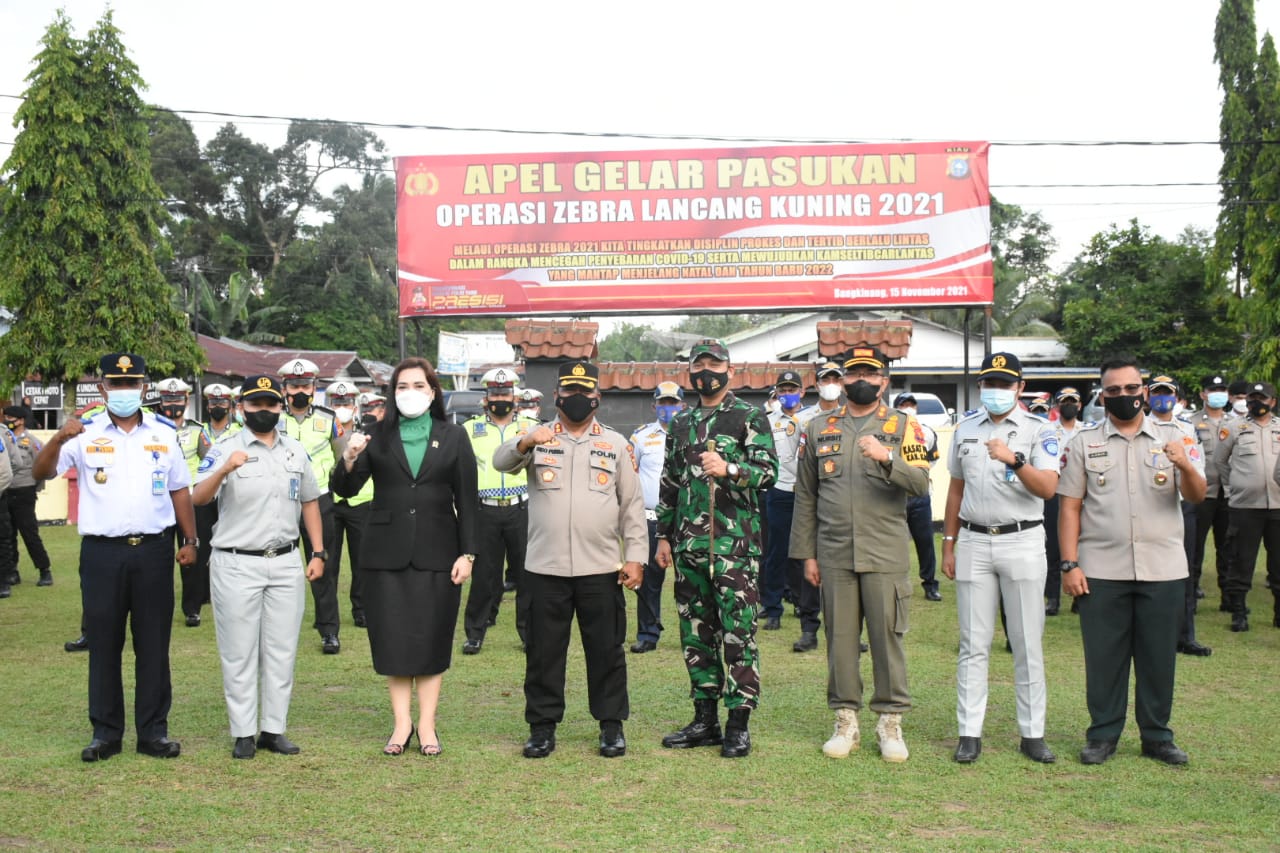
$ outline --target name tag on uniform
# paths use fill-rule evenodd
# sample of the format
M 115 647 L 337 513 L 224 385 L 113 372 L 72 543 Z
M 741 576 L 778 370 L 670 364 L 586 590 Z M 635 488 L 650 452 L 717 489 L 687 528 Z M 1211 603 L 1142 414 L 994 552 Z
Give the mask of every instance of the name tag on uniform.
M 114 466 L 115 448 L 111 445 L 86 444 L 84 450 L 86 463 L 89 467 L 102 468 Z
M 152 472 L 152 495 L 157 496 L 164 495 L 167 490 L 167 478 L 165 472 L 157 469 Z
M 295 501 L 299 499 L 300 489 L 300 477 L 291 477 L 289 483 L 289 499 Z

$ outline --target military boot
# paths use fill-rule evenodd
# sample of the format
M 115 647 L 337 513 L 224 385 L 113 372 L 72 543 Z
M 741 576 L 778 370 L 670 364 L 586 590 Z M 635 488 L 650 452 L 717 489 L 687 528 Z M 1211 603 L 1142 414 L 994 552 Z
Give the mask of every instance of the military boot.
M 695 715 L 691 723 L 675 732 L 662 738 L 662 746 L 675 749 L 719 745 L 724 741 L 718 717 L 718 702 L 713 699 L 694 699 Z
M 751 744 L 748 728 L 750 708 L 740 707 L 729 711 L 724 733 L 723 744 L 721 748 L 721 756 L 727 758 L 736 758 L 749 756 Z
M 886 761 L 896 763 L 904 762 L 909 758 L 909 753 L 903 737 L 901 725 L 901 714 L 891 713 L 881 713 L 879 717 L 876 730 L 881 756 Z
M 1230 631 L 1235 632 L 1247 632 L 1249 628 L 1247 615 L 1248 611 L 1243 595 L 1237 594 L 1231 598 L 1231 617 Z

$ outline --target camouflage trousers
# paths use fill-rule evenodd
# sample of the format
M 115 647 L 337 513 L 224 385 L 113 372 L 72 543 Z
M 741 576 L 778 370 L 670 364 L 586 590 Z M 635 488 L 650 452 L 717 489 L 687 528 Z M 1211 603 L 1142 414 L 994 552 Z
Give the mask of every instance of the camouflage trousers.
M 718 700 L 723 696 L 726 709 L 757 707 L 760 690 L 758 651 L 755 636 L 758 601 L 758 557 L 714 557 L 714 571 L 709 570 L 707 554 L 676 553 L 674 592 L 680 623 L 681 639 L 686 666 L 690 677 L 692 698 Z

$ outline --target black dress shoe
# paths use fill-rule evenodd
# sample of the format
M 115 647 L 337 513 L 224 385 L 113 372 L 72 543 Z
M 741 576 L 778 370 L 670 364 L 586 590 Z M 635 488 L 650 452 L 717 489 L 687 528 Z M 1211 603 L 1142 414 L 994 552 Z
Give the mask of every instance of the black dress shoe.
M 40 576 L 36 586 L 41 587 L 45 587 L 53 585 L 53 580 L 50 569 L 40 570 Z
M 253 759 L 256 753 L 256 748 L 253 736 L 236 737 L 232 752 L 233 759 Z
M 335 634 L 322 635 L 322 650 L 324 654 L 329 655 L 340 654 L 341 646 L 338 636 Z
M 1117 746 L 1117 740 L 1089 740 L 1081 751 L 1079 756 L 1082 764 L 1089 765 L 1100 765 L 1110 758 L 1115 753 Z
M 504 593 L 517 591 L 517 584 L 512 581 L 505 581 L 503 587 Z
M 11 597 L 11 588 L 9 584 L 0 582 L 0 599 L 8 598 Z
M 121 740 L 105 741 L 95 737 L 82 751 L 81 756 L 83 762 L 94 762 L 107 759 L 120 753 L 122 749 L 122 744 Z
M 637 640 L 630 648 L 630 652 L 640 654 L 656 650 L 657 646 L 656 642 L 649 640 Z
M 177 758 L 180 754 L 180 742 L 171 740 L 167 737 L 162 737 L 147 741 L 139 741 L 136 747 L 138 753 L 158 758 Z
M 76 640 L 65 642 L 64 647 L 65 651 L 70 652 L 87 651 L 89 647 L 88 641 L 86 635 L 82 634 Z
M 1180 642 L 1176 648 L 1179 653 L 1195 656 L 1208 656 L 1212 654 L 1212 648 L 1203 645 L 1196 641 L 1192 641 L 1184 643 Z
M 297 755 L 301 749 L 283 734 L 270 733 L 263 731 L 257 741 L 257 747 L 283 755 Z
M 353 614 L 352 620 L 355 627 L 360 628 L 367 628 L 367 621 L 364 613 Z
M 1198 585 L 1195 590 L 1195 597 L 1197 600 L 1205 598 L 1205 592 L 1203 588 Z
M 199 614 L 190 614 L 185 617 L 185 623 L 186 627 L 199 627 L 201 623 L 201 618 Z
M 1175 766 L 1188 764 L 1189 759 L 1187 753 L 1179 748 L 1171 741 L 1151 741 L 1142 739 L 1141 755 Z
M 7 577 L 5 581 L 12 586 L 21 585 L 21 577 L 17 571 L 13 571 Z
M 927 601 L 939 602 L 943 600 L 940 591 L 936 589 L 925 589 L 925 597 Z
M 762 629 L 768 631 L 778 630 L 781 628 L 780 617 L 768 617 Z
M 1056 756 L 1050 749 L 1042 738 L 1025 738 L 1021 739 L 1019 750 L 1022 754 L 1034 761 L 1046 764 L 1056 763 Z
M 869 652 L 869 644 L 866 642 L 860 642 L 859 647 L 860 653 L 865 653 Z
M 464 655 L 474 655 L 480 652 L 483 644 L 483 640 L 469 639 L 464 642 L 462 649 Z
M 1247 615 L 1240 612 L 1233 612 L 1229 630 L 1232 632 L 1246 632 L 1250 630 Z
M 955 762 L 965 764 L 976 762 L 981 754 L 982 748 L 981 738 L 977 737 L 961 736 L 953 757 Z
M 544 758 L 550 755 L 556 747 L 554 728 L 539 727 L 531 730 L 531 735 L 524 745 L 523 750 L 523 756 L 527 758 Z
M 1046 616 L 1057 616 L 1060 612 L 1060 599 L 1049 599 L 1046 604 L 1045 613 Z
M 818 641 L 815 632 L 802 632 L 799 639 L 793 645 L 793 651 L 799 653 L 815 650 L 818 646 Z
M 607 758 L 624 756 L 626 751 L 626 745 L 622 723 L 618 721 L 603 721 L 601 727 L 599 755 Z

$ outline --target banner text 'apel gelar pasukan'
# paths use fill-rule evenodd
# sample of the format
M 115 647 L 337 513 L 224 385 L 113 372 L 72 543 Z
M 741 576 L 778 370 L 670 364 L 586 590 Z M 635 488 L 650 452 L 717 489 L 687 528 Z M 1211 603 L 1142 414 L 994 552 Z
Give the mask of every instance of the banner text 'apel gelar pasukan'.
M 406 157 L 396 158 L 400 316 L 677 313 L 709 309 L 758 311 L 856 307 L 978 305 L 992 302 L 987 142 L 799 146 L 661 151 Z

